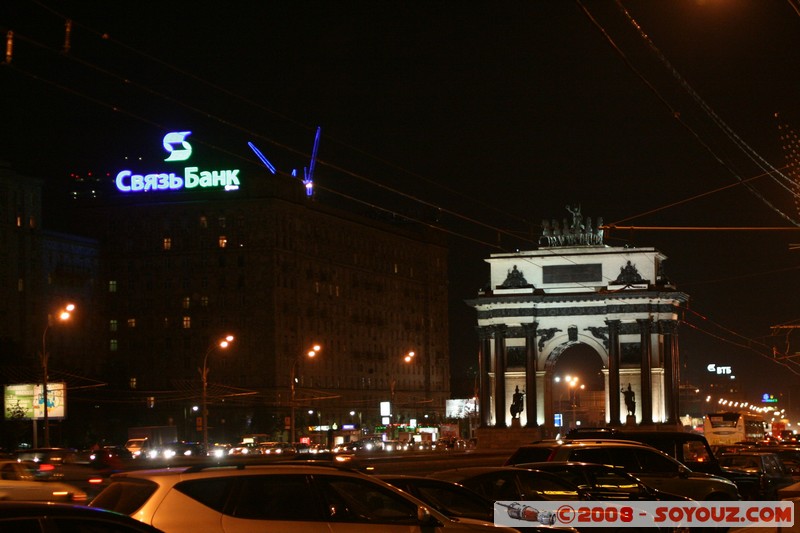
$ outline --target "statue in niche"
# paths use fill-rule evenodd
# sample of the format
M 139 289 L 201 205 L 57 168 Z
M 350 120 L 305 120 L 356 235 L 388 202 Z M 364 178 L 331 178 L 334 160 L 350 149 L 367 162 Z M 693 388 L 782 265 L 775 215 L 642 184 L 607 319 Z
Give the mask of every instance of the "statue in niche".
M 628 416 L 635 416 L 635 410 L 636 406 L 635 397 L 635 393 L 632 389 L 629 382 L 627 389 L 621 389 L 621 393 L 623 394 L 626 407 L 628 412 Z
M 524 409 L 524 393 L 520 392 L 519 387 L 515 386 L 515 391 L 512 397 L 512 403 L 510 407 L 510 411 L 512 418 L 519 418 Z
M 522 272 L 518 270 L 517 266 L 515 264 L 512 269 L 508 271 L 507 279 L 500 285 L 500 288 L 514 288 L 531 287 L 531 286 L 524 277 Z
M 620 267 L 620 273 L 618 277 L 615 281 L 620 284 L 626 284 L 628 285 L 638 283 L 643 283 L 644 281 L 635 266 L 634 266 L 629 259 L 624 267 Z

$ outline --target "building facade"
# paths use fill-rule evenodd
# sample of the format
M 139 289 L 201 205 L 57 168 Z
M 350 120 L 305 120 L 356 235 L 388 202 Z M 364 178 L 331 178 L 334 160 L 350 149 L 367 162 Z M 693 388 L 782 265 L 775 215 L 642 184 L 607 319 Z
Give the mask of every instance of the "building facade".
M 556 415 L 563 416 L 564 393 L 574 399 L 576 392 L 560 390 L 570 385 L 557 380 L 553 369 L 565 352 L 578 345 L 588 348 L 601 363 L 604 415 L 600 423 L 614 425 L 624 424 L 679 423 L 679 359 L 677 329 L 681 308 L 688 300 L 687 294 L 676 291 L 663 272 L 664 255 L 652 248 L 610 247 L 602 244 L 601 229 L 576 218 L 571 227 L 580 229 L 571 233 L 559 232 L 560 242 L 545 233 L 542 247 L 536 250 L 492 255 L 486 260 L 490 266 L 490 284 L 468 303 L 476 309 L 479 335 L 479 360 L 481 425 L 485 428 L 551 428 L 562 425 Z M 579 405 L 572 399 L 567 405 L 576 417 Z
M 266 433 L 276 440 L 288 440 L 291 405 L 296 407 L 298 436 L 327 441 L 351 426 L 354 432 L 382 431 L 386 423 L 405 426 L 442 423 L 450 387 L 448 341 L 447 248 L 441 235 L 420 226 L 366 218 L 325 205 L 305 195 L 302 181 L 279 174 L 271 178 L 241 179 L 240 187 L 198 191 L 153 191 L 136 195 L 115 189 L 102 195 L 78 196 L 71 212 L 71 226 L 79 236 L 51 235 L 51 254 L 44 253 L 41 241 L 15 244 L 23 252 L 28 245 L 35 259 L 20 255 L 19 266 L 33 265 L 31 273 L 4 272 L 5 279 L 40 282 L 51 269 L 67 287 L 81 280 L 82 306 L 87 309 L 82 327 L 85 352 L 71 365 L 99 384 L 71 394 L 104 414 L 90 432 L 118 442 L 129 425 L 176 425 L 181 439 L 200 440 L 201 369 L 207 369 L 208 430 L 211 441 L 234 441 L 248 433 Z M 45 299 L 38 295 L 29 312 L 3 339 L 28 345 L 24 331 L 41 332 L 43 321 L 33 322 Z M 65 242 L 84 254 L 69 265 L 47 267 L 48 257 L 65 256 Z M 236 340 L 225 350 L 216 347 L 218 338 L 232 334 Z M 317 344 L 322 348 L 313 360 L 305 356 L 310 346 Z M 391 402 L 391 412 L 382 417 L 380 402 Z M 17 317 L 15 310 L 4 303 L 6 317 Z M 290 377 L 296 377 L 293 404 Z M 17 224 L 9 212 L 6 226 Z M 9 280 L 3 290 L 15 292 Z M 18 294 L 12 305 L 24 305 Z M 21 191 L 16 202 L 28 197 Z

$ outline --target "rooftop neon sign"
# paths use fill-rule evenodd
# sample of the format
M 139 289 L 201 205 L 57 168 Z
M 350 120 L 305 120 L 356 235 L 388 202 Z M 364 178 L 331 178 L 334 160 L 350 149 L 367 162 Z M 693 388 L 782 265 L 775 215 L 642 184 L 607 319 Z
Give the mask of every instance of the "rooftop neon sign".
M 137 173 L 131 170 L 122 170 L 116 175 L 115 183 L 118 190 L 125 193 L 133 193 L 153 191 L 172 191 L 190 189 L 200 189 L 221 188 L 225 190 L 237 190 L 240 184 L 238 176 L 239 169 L 227 170 L 202 170 L 195 166 L 186 166 L 181 174 L 174 172 L 159 171 L 147 173 Z M 186 161 L 192 156 L 192 145 L 185 139 L 192 133 L 189 131 L 167 133 L 161 142 L 168 155 L 163 161 L 167 162 Z

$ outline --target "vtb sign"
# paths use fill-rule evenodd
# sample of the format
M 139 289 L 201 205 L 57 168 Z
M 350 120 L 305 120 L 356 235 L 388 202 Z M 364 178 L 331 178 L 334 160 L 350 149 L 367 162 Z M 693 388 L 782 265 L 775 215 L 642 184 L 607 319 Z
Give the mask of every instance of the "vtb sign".
M 712 363 L 707 366 L 707 370 L 712 373 L 716 373 L 718 375 L 728 375 L 732 374 L 732 366 L 719 366 L 713 363 Z
M 115 181 L 118 190 L 125 193 L 190 189 L 203 188 L 221 188 L 225 190 L 237 190 L 240 184 L 238 176 L 239 169 L 229 170 L 200 170 L 199 167 L 188 166 L 183 168 L 182 174 L 177 174 L 173 172 L 160 171 L 143 174 L 136 173 L 131 170 L 122 170 L 117 175 Z M 192 156 L 192 145 L 185 139 L 192 133 L 189 131 L 167 133 L 161 142 L 168 155 L 163 161 L 167 162 L 186 161 Z

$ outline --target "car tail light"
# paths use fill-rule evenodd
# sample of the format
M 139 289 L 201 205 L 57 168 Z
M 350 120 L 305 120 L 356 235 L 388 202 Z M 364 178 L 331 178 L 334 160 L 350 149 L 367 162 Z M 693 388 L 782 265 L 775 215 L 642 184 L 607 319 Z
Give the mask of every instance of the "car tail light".
M 85 493 L 81 493 L 75 494 L 74 493 L 70 495 L 70 501 L 75 502 L 82 502 L 87 500 L 87 496 Z
M 40 472 L 47 472 L 55 470 L 55 466 L 53 464 L 45 463 L 41 463 L 38 468 Z
M 88 479 L 88 483 L 93 485 L 102 484 L 104 480 L 102 477 L 92 477 Z

